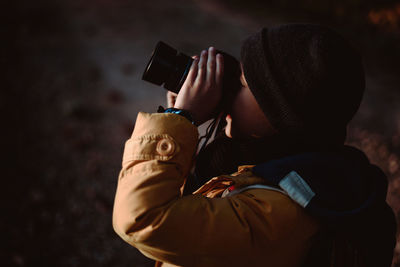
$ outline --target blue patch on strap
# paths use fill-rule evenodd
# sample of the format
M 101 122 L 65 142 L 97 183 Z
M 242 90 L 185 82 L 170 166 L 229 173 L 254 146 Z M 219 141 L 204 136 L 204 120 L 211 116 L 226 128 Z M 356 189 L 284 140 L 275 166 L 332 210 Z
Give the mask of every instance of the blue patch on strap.
M 282 178 L 282 179 L 279 183 L 279 185 L 290 197 L 293 200 L 303 207 L 305 208 L 311 200 L 315 195 L 315 194 L 308 184 L 304 180 L 296 171 L 291 171 L 289 174 Z

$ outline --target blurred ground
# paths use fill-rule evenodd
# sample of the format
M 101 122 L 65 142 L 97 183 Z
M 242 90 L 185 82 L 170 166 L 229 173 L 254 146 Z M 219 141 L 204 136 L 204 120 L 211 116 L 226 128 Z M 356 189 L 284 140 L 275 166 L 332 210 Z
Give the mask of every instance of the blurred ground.
M 355 6 L 350 8 L 342 3 L 342 11 L 336 7 L 318 9 L 308 1 L 300 1 L 289 9 L 291 1 L 271 1 L 270 7 L 253 0 L 245 6 L 239 1 L 232 1 L 228 6 L 226 1 L 164 1 L 92 0 L 86 1 L 46 0 L 30 1 L 24 0 L 18 2 L 6 1 L 1 10 L 1 30 L 4 47 L 1 51 L 3 79 L 0 102 L 2 123 L 3 173 L 2 202 L 3 218 L 0 222 L 5 242 L 0 252 L 5 266 L 153 266 L 152 262 L 120 240 L 112 230 L 111 219 L 113 201 L 124 141 L 129 137 L 138 111 L 154 112 L 160 104 L 165 104 L 165 93 L 162 89 L 141 81 L 142 72 L 156 42 L 162 40 L 189 54 L 194 54 L 211 45 L 238 56 L 241 40 L 261 27 L 285 22 L 312 21 L 322 22 L 333 26 L 355 42 L 365 57 L 367 77 L 367 91 L 362 105 L 350 128 L 348 142 L 364 150 L 373 162 L 379 165 L 389 177 L 390 184 L 388 200 L 399 218 L 400 210 L 400 120 L 399 33 L 400 9 L 391 1 L 381 1 L 378 7 L 371 1 L 354 15 Z M 397 258 L 400 253 L 398 244 Z

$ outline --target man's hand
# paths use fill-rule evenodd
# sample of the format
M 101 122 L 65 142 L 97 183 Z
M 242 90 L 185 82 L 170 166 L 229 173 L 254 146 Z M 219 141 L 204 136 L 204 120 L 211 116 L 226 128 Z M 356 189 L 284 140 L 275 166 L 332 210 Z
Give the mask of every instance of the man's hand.
M 221 99 L 222 95 L 223 62 L 223 56 L 219 54 L 217 55 L 214 47 L 210 47 L 208 51 L 205 50 L 201 52 L 200 59 L 195 57 L 190 70 L 186 79 L 176 99 L 174 107 L 179 109 L 183 109 L 190 112 L 194 120 L 196 125 L 200 125 L 208 120 L 212 118 Z

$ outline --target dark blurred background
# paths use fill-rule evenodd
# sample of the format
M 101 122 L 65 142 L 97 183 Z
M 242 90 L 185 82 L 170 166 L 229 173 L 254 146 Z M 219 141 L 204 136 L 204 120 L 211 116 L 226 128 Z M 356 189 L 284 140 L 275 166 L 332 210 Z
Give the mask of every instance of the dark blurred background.
M 241 41 L 247 36 L 265 26 L 290 22 L 314 22 L 330 25 L 353 42 L 364 58 L 367 77 L 367 90 L 359 112 L 350 125 L 347 142 L 364 150 L 372 161 L 381 167 L 389 177 L 388 202 L 395 211 L 398 219 L 400 214 L 400 21 L 400 2 L 391 0 L 246 0 L 178 0 L 174 1 L 96 0 L 79 1 L 63 0 L 10 1 L 4 0 L 1 7 L 1 92 L 0 105 L 1 109 L 2 187 L 1 201 L 2 217 L 0 224 L 2 231 L 1 266 L 152 266 L 153 262 L 125 243 L 113 232 L 111 221 L 113 201 L 124 143 L 131 133 L 138 111 L 154 112 L 160 104 L 165 105 L 165 90 L 141 81 L 142 72 L 156 42 L 162 40 L 189 54 L 195 54 L 211 44 L 238 57 Z M 400 266 L 400 246 L 399 241 L 393 266 Z

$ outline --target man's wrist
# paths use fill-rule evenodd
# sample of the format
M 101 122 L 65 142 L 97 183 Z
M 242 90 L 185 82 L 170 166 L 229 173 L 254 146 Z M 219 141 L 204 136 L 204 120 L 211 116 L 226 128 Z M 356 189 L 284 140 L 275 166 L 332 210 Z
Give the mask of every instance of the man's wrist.
M 164 108 L 160 106 L 158 110 L 158 112 L 163 113 L 171 113 L 179 115 L 184 117 L 188 120 L 193 124 L 195 124 L 195 123 L 191 114 L 189 111 L 182 109 L 174 108 L 170 108 L 164 109 Z

